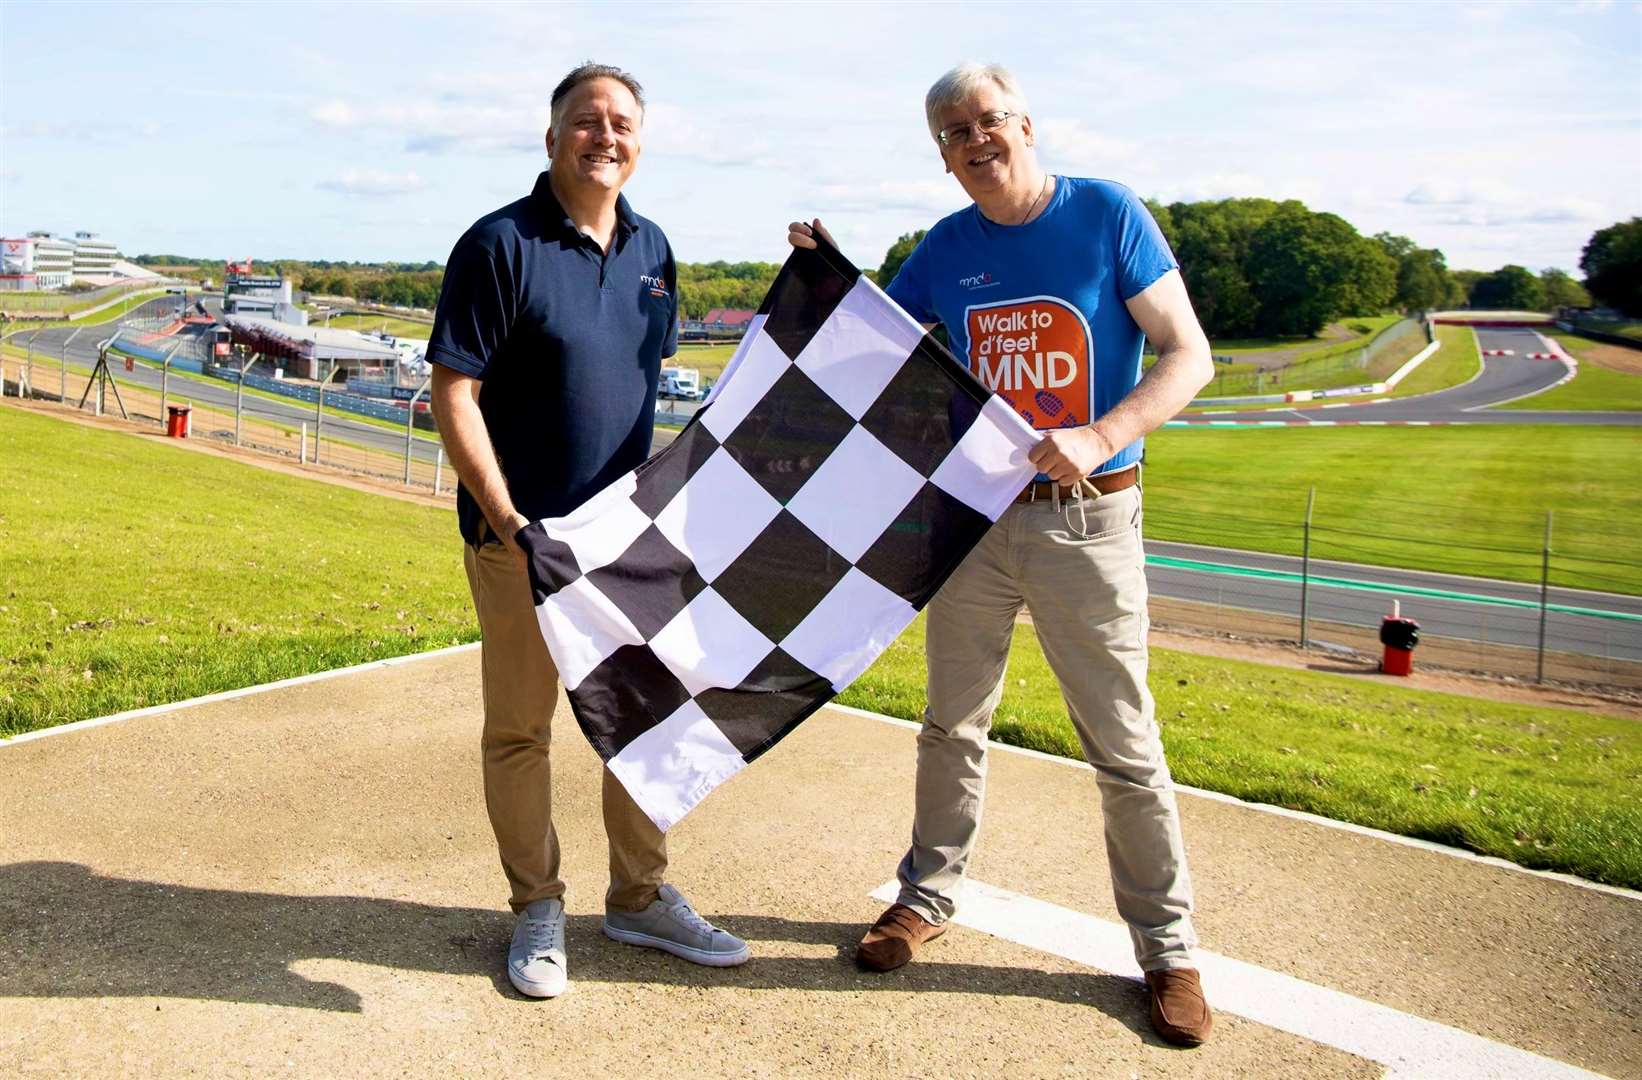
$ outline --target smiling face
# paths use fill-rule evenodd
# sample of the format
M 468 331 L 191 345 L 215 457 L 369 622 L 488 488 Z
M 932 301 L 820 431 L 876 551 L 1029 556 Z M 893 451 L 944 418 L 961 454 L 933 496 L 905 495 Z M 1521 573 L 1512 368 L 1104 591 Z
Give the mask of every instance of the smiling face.
M 561 185 L 587 185 L 612 191 L 619 190 L 633 172 L 640 153 L 641 107 L 626 86 L 614 79 L 601 77 L 576 85 L 566 97 L 561 120 L 547 132 L 546 143 L 552 174 Z
M 953 173 L 970 197 L 978 202 L 985 196 L 1022 183 L 1037 174 L 1035 155 L 1031 147 L 1032 132 L 1031 121 L 994 82 L 984 81 L 972 94 L 936 114 L 940 129 L 945 131 L 955 125 L 968 125 L 968 140 L 955 140 L 951 146 L 938 147 L 948 172 Z M 983 133 L 976 122 L 982 116 L 995 112 L 1016 112 L 996 130 Z

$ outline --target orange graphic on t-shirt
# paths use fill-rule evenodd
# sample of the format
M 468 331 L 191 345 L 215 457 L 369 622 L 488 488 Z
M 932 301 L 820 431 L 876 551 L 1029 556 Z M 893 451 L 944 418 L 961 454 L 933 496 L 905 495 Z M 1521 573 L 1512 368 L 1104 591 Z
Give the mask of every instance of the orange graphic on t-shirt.
M 1033 427 L 1038 430 L 1085 425 L 1092 421 L 1092 351 L 1086 324 L 1080 313 L 1061 301 L 1045 296 L 972 307 L 966 311 L 971 372 L 985 385 L 1003 398 Z

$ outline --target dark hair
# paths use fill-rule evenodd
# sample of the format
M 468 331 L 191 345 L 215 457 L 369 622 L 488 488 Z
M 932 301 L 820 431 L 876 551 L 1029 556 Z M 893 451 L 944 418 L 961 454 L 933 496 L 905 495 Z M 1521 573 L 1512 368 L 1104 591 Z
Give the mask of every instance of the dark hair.
M 641 111 L 641 117 L 645 106 L 643 88 L 633 75 L 617 67 L 587 61 L 572 70 L 561 80 L 552 93 L 550 107 L 550 127 L 556 130 L 563 113 L 564 103 L 575 87 L 597 78 L 608 78 L 619 82 L 631 92 Z

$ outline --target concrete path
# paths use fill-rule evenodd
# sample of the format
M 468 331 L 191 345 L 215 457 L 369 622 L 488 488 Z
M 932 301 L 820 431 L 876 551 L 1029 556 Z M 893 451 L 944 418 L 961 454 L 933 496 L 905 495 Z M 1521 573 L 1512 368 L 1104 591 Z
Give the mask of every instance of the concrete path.
M 1093 781 L 1086 768 L 1018 752 L 994 753 L 986 832 L 964 921 L 911 967 L 885 977 L 857 972 L 847 957 L 907 839 L 914 746 L 907 726 L 828 709 L 706 802 L 670 836 L 674 877 L 703 911 L 752 941 L 753 960 L 741 969 L 708 970 L 606 941 L 598 933 L 606 857 L 597 811 L 598 762 L 561 706 L 555 754 L 559 830 L 566 853 L 572 991 L 554 1003 L 521 1000 L 499 974 L 511 921 L 480 795 L 478 654 L 471 648 L 0 746 L 0 1075 L 467 1075 L 1184 1076 L 1575 1075 L 1558 1061 L 1623 1078 L 1642 1076 L 1642 900 L 1210 798 L 1182 795 L 1211 991 L 1221 1007 L 1213 1042 L 1195 1052 L 1170 1049 L 1151 1036 L 1139 987 L 1099 967 L 1120 968 Z

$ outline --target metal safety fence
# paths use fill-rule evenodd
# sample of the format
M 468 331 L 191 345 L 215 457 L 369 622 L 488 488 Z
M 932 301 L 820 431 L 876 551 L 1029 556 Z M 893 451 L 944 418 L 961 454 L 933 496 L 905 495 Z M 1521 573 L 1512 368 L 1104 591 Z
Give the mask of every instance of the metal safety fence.
M 1642 537 L 1599 514 L 1444 503 L 1439 493 L 1424 501 L 1342 489 L 1319 502 L 1318 491 L 1272 492 L 1237 515 L 1205 500 L 1213 482 L 1176 479 L 1148 499 L 1147 534 L 1155 615 L 1225 632 L 1287 640 L 1305 647 L 1349 649 L 1377 656 L 1381 621 L 1395 606 L 1422 625 L 1418 654 L 1428 663 L 1525 679 L 1642 688 Z M 1226 550 L 1228 542 L 1270 554 Z

